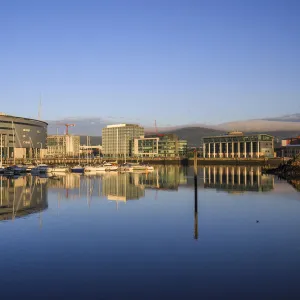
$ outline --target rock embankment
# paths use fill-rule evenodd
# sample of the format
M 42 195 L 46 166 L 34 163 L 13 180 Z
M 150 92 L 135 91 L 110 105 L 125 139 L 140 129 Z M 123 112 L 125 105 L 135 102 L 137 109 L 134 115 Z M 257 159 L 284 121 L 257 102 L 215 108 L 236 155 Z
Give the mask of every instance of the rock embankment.
M 296 179 L 300 179 L 300 156 L 298 156 L 288 161 L 287 163 L 279 165 L 277 168 L 268 169 L 264 170 L 265 173 L 270 174 L 278 175 L 278 176 L 288 180 Z

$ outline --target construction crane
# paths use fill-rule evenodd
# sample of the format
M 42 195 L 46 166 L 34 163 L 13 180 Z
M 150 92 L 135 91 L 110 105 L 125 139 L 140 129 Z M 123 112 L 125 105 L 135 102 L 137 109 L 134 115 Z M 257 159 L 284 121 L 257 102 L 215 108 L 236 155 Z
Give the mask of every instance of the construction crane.
M 156 119 L 154 123 L 155 129 L 155 134 L 156 136 L 160 136 L 161 137 L 165 135 L 163 134 L 159 134 L 158 131 Z
M 62 125 L 66 127 L 66 135 L 70 134 L 69 133 L 69 127 L 75 127 L 75 124 L 69 124 L 57 123 L 57 125 Z

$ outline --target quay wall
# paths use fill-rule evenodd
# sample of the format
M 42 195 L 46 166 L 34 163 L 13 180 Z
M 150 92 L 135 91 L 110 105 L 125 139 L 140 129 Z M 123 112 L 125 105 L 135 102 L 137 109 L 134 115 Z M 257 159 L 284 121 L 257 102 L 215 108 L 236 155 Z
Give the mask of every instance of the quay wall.
M 256 159 L 250 159 L 252 158 L 244 159 L 225 159 L 210 158 L 212 159 L 204 158 L 197 158 L 197 166 L 204 165 L 245 165 L 268 166 L 277 167 L 283 162 L 282 158 Z M 179 158 L 177 159 L 172 158 L 166 159 L 152 159 L 144 159 L 138 161 L 141 163 L 156 165 L 166 164 L 167 165 L 194 165 L 194 158 L 186 159 Z M 57 165 L 61 164 L 74 165 L 79 164 L 78 158 L 46 158 L 42 160 L 42 164 L 43 163 L 51 165 Z M 80 159 L 80 164 L 86 165 L 87 164 L 99 164 L 104 161 L 111 162 L 116 162 L 116 160 L 110 159 L 104 159 L 97 158 L 93 159 Z M 31 163 L 35 162 L 25 161 L 20 159 L 16 159 L 16 164 Z M 6 160 L 2 163 L 12 165 L 14 160 Z M 137 159 L 127 159 L 127 163 L 133 162 L 137 162 Z M 124 160 L 118 160 L 119 165 L 120 164 L 124 163 Z M 41 163 L 41 161 L 38 162 Z

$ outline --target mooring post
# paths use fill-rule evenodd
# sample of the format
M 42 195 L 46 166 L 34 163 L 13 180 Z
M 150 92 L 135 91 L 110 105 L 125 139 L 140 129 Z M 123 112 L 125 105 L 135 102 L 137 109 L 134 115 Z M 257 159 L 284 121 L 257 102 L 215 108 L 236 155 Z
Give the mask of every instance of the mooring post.
M 198 205 L 197 188 L 197 151 L 195 148 L 194 155 L 194 239 L 198 239 Z

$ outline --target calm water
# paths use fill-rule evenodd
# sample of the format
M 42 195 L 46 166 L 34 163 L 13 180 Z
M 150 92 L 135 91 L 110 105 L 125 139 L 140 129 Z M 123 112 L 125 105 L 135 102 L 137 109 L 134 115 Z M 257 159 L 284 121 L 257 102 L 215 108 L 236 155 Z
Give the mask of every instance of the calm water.
M 294 181 L 292 185 L 284 181 L 280 181 L 271 176 L 261 175 L 259 168 L 207 167 L 198 170 L 198 214 L 195 214 L 193 168 L 161 167 L 148 174 L 124 174 L 110 173 L 86 176 L 71 174 L 61 176 L 59 180 L 28 176 L 10 179 L 0 178 L 0 240 L 1 258 L 0 289 L 2 297 L 28 299 L 141 299 L 298 299 L 300 276 L 300 194 L 295 189 L 300 182 Z

